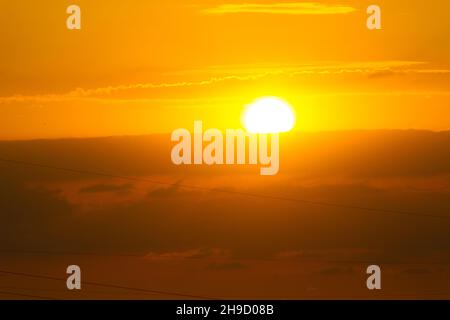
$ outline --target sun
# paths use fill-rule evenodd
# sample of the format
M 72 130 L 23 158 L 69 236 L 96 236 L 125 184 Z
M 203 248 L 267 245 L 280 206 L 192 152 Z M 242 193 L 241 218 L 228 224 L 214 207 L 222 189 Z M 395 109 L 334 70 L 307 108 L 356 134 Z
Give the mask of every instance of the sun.
M 247 105 L 242 118 L 243 124 L 247 131 L 251 133 L 276 133 L 287 132 L 293 129 L 295 122 L 295 116 L 292 108 L 288 103 L 281 99 L 276 97 L 264 97 L 256 100 L 250 104 Z

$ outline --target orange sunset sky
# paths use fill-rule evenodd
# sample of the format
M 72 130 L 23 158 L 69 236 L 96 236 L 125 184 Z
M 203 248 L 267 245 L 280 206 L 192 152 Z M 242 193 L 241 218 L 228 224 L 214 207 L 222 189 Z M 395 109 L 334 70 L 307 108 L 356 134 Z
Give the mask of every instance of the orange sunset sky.
M 352 129 L 419 129 L 450 130 L 450 54 L 449 1 L 437 0 L 430 3 L 417 0 L 377 1 L 382 10 L 382 31 L 369 31 L 366 27 L 368 1 L 316 1 L 312 4 L 299 1 L 276 2 L 263 0 L 250 2 L 206 0 L 190 1 L 121 1 L 117 0 L 75 1 L 82 9 L 82 30 L 71 31 L 65 27 L 66 9 L 71 1 L 12 1 L 0 0 L 0 110 L 0 139 L 18 139 L 166 133 L 180 127 L 191 127 L 194 120 L 202 119 L 207 127 L 232 128 L 241 126 L 240 117 L 244 105 L 261 96 L 278 96 L 292 103 L 298 118 L 296 130 L 309 131 Z
M 82 299 L 157 299 L 180 298 L 179 293 L 229 299 L 336 299 L 450 298 L 450 0 L 312 0 L 308 1 L 242 0 L 0 0 L 0 299 L 28 297 Z M 276 96 L 290 103 L 298 119 L 292 132 L 280 134 L 280 170 L 275 176 L 261 176 L 257 165 L 176 166 L 171 160 L 171 132 L 181 127 L 193 131 L 194 120 L 202 120 L 204 128 L 239 128 L 244 107 L 259 97 Z M 70 292 L 65 287 L 66 268 L 73 263 L 82 267 L 83 290 Z M 368 291 L 366 268 L 372 263 L 382 266 L 382 291 Z M 382 9 L 382 30 L 368 30 L 366 8 L 376 2 Z M 66 8 L 76 2 L 81 8 L 81 30 L 66 29 Z M 139 290 L 118 290 L 117 285 Z M 99 287 L 85 282 L 107 284 Z

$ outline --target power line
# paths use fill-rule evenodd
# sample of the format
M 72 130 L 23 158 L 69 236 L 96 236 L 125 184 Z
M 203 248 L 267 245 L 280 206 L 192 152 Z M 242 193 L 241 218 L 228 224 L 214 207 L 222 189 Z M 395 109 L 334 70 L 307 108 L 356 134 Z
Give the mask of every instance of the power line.
M 186 298 L 205 300 L 220 300 L 215 298 L 197 295 L 174 292 L 156 290 L 117 285 L 113 284 L 99 283 L 95 282 L 83 281 L 83 284 L 88 285 L 107 288 L 126 290 L 140 292 L 156 294 L 161 295 L 172 296 L 176 296 Z M 46 276 L 27 273 L 14 272 L 10 271 L 0 270 L 0 274 L 25 277 L 39 279 L 51 280 L 56 281 L 65 281 L 66 279 L 50 276 Z
M 0 294 L 11 295 L 23 297 L 34 298 L 46 300 L 62 300 L 45 296 L 33 294 L 19 293 L 15 292 L 3 291 L 4 290 L 10 290 L 33 291 L 45 292 L 60 293 L 67 293 L 67 290 L 55 290 L 38 288 L 14 287 L 5 287 L 1 286 L 0 289 Z M 444 291 L 437 289 L 433 290 L 425 290 L 420 292 L 398 291 L 385 291 L 381 294 L 385 297 L 415 297 L 438 296 L 450 296 L 450 291 Z M 94 294 L 111 295 L 116 294 L 120 295 L 125 294 L 133 294 L 126 292 L 116 292 L 94 291 L 89 291 L 83 290 L 82 293 L 90 294 Z M 353 298 L 354 299 L 358 297 L 360 298 L 365 296 L 368 298 L 373 298 L 373 296 L 364 294 Z M 147 294 L 145 293 L 133 293 L 136 294 Z
M 148 183 L 190 189 L 221 193 L 231 194 L 249 197 L 284 201 L 298 203 L 321 206 L 356 210 L 368 212 L 377 212 L 383 214 L 389 214 L 406 215 L 411 216 L 450 220 L 450 216 L 413 212 L 398 210 L 375 208 L 326 202 L 314 201 L 303 199 L 285 197 L 261 194 L 237 191 L 209 188 L 200 186 L 166 182 L 135 177 L 125 176 L 87 170 L 60 167 L 10 159 L 0 158 L 0 161 L 12 164 L 29 166 L 42 168 L 62 171 L 79 174 L 92 175 L 131 181 L 147 182 Z
M 114 291 L 103 291 L 87 290 L 83 289 L 81 292 L 77 292 L 77 294 L 82 293 L 80 294 L 101 295 L 115 295 L 124 296 L 126 295 L 131 296 L 129 295 L 136 296 L 155 296 L 155 294 L 146 293 L 142 292 L 130 292 L 122 291 L 118 292 Z M 68 293 L 68 291 L 66 290 L 48 289 L 40 288 L 22 287 L 0 286 L 0 290 L 15 290 L 39 292 L 48 292 L 56 294 L 61 294 Z M 71 290 L 69 293 L 72 292 Z
M 399 298 L 406 297 L 417 297 L 417 298 L 429 296 L 450 296 L 450 291 L 436 290 L 431 291 L 429 290 L 418 292 L 414 292 L 402 291 L 404 292 L 394 291 L 391 292 L 387 291 L 382 292 L 383 297 L 395 297 Z M 17 290 L 28 291 L 51 292 L 57 294 L 61 294 L 67 293 L 67 290 L 56 290 L 37 288 L 13 287 L 0 287 L 0 290 Z M 25 297 L 49 300 L 62 300 L 60 299 L 51 298 L 38 295 L 32 295 L 13 292 L 0 291 L 0 294 L 5 294 Z M 95 291 L 89 291 L 83 290 L 82 293 L 91 294 L 112 295 L 116 294 L 121 295 L 126 294 L 130 295 L 131 294 L 146 294 L 144 293 L 115 292 Z M 369 299 L 373 298 L 373 295 L 368 295 L 365 293 L 353 297 L 352 299 L 356 299 L 364 297 Z
M 45 300 L 58 300 L 58 299 L 47 297 L 37 295 L 25 294 L 13 292 L 4 291 L 0 291 L 0 294 L 7 295 L 16 296 L 20 297 L 36 299 Z

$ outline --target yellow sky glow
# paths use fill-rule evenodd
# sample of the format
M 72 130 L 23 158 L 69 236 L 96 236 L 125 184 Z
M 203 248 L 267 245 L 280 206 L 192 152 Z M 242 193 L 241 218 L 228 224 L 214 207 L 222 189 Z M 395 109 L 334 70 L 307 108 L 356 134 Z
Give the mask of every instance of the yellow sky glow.
M 378 1 L 383 11 L 383 31 L 369 31 L 365 25 L 367 4 L 355 0 L 339 1 L 280 2 L 268 1 L 225 2 L 214 0 L 183 5 L 174 0 L 153 2 L 132 0 L 125 4 L 119 0 L 77 1 L 82 10 L 82 31 L 69 31 L 65 26 L 67 0 L 45 1 L 4 2 L 0 11 L 2 49 L 0 53 L 0 139 L 27 139 L 161 133 L 188 126 L 195 120 L 202 120 L 207 127 L 228 128 L 241 127 L 240 116 L 245 105 L 259 97 L 274 96 L 290 101 L 297 116 L 296 130 L 313 131 L 367 129 L 409 129 L 450 130 L 450 48 L 446 12 L 450 12 L 450 2 L 442 0 L 435 1 L 433 7 L 420 1 Z

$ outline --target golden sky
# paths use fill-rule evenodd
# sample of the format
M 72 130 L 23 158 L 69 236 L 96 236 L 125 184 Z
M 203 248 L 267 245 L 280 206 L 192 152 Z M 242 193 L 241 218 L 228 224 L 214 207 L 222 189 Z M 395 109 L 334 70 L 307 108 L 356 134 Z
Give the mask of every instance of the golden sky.
M 199 0 L 195 1 L 83 0 L 8 1 L 0 0 L 0 111 L 0 139 L 20 139 L 140 134 L 168 132 L 180 127 L 191 127 L 194 120 L 203 120 L 207 127 L 240 127 L 240 115 L 244 105 L 261 96 L 278 96 L 290 102 L 295 109 L 298 119 L 296 130 L 305 131 L 364 129 L 409 129 L 450 130 L 450 54 L 449 1 L 437 0 L 432 4 L 418 0 L 376 1 L 382 8 L 383 30 L 369 31 L 366 27 L 366 9 L 373 1 L 267 1 L 263 0 L 235 1 Z M 77 3 L 82 9 L 82 31 L 69 31 L 65 25 L 67 5 Z
M 450 297 L 450 245 L 448 217 L 450 210 L 450 132 L 428 132 L 450 130 L 450 0 L 306 0 L 127 0 L 0 0 L 0 140 L 81 137 L 95 138 L 27 141 L 0 141 L 0 221 L 0 254 L 3 270 L 62 277 L 69 263 L 83 266 L 83 280 L 225 298 L 367 298 L 371 299 Z M 193 120 L 203 120 L 205 128 L 239 128 L 244 106 L 263 96 L 278 96 L 292 105 L 297 116 L 296 132 L 284 134 L 280 152 L 280 173 L 274 177 L 260 176 L 255 166 L 175 166 L 170 160 L 170 132 L 178 128 L 193 129 Z M 4 275 L 0 269 L 1 290 L 70 298 L 162 298 L 84 287 L 81 295 L 60 290 L 62 283 Z M 375 295 L 365 289 L 367 263 L 381 264 L 383 271 L 383 291 Z M 366 27 L 366 7 L 374 3 L 381 5 L 383 30 L 369 31 Z M 76 2 L 82 9 L 82 31 L 66 29 L 66 8 Z M 421 129 L 430 131 L 380 130 L 375 129 Z

